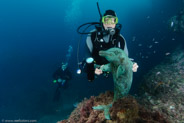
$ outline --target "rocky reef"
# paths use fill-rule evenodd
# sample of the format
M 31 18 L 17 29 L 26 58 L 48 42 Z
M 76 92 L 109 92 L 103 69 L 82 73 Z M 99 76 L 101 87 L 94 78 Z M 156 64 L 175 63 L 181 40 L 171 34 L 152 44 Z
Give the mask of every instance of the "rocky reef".
M 152 109 L 152 110 L 161 112 L 164 116 L 172 122 L 175 123 L 184 123 L 184 49 L 181 48 L 183 47 L 178 47 L 175 51 L 168 56 L 166 58 L 162 63 L 154 67 L 149 73 L 145 75 L 142 83 L 140 95 L 139 99 L 140 99 L 142 104 L 144 104 L 147 108 Z
M 149 123 L 171 123 L 166 119 L 157 111 L 154 112 L 145 108 L 139 104 L 138 103 L 135 98 L 134 98 L 131 96 L 127 96 L 118 100 L 114 102 L 110 110 L 110 114 L 111 118 L 110 120 L 106 120 L 104 116 L 104 112 L 103 111 L 95 110 L 92 109 L 93 106 L 102 105 L 106 105 L 112 102 L 113 98 L 113 93 L 111 92 L 107 92 L 103 94 L 101 94 L 98 96 L 97 97 L 91 96 L 90 99 L 84 99 L 78 106 L 71 114 L 69 118 L 66 120 L 56 122 L 59 123 Z

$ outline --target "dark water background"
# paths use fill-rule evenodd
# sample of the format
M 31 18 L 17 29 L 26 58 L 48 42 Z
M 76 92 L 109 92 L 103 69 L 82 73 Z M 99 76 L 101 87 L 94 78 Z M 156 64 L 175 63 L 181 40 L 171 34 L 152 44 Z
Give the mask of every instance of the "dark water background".
M 76 56 L 77 44 L 80 35 L 76 33 L 77 26 L 87 22 L 95 22 L 99 20 L 99 16 L 96 5 L 96 1 L 92 0 L 36 0 L 1 0 L 0 3 L 0 119 L 34 119 L 38 120 L 44 116 L 56 116 L 55 119 L 60 120 L 66 117 L 71 111 L 75 102 L 81 101 L 84 97 L 88 97 L 92 95 L 96 95 L 107 90 L 113 90 L 112 78 L 107 80 L 102 77 L 100 77 L 92 83 L 88 82 L 85 75 L 76 75 L 77 63 Z M 137 89 L 143 75 L 154 66 L 158 64 L 166 57 L 165 53 L 171 52 L 175 47 L 183 42 L 183 35 L 179 33 L 174 33 L 169 30 L 168 20 L 173 16 L 177 14 L 184 5 L 181 0 L 123 0 L 125 1 L 116 0 L 112 1 L 108 0 L 99 1 L 102 14 L 107 9 L 112 9 L 116 11 L 120 22 L 123 26 L 121 32 L 126 39 L 130 57 L 136 60 L 139 66 L 138 72 L 134 74 L 134 79 L 131 91 L 131 95 L 137 93 Z M 53 102 L 53 96 L 57 86 L 52 83 L 52 74 L 58 67 L 65 58 L 69 44 L 73 46 L 73 53 L 70 59 L 69 67 L 70 67 L 73 74 L 73 79 L 69 83 L 69 87 L 62 91 L 61 100 L 58 102 Z M 80 59 L 82 59 L 85 43 L 82 39 L 80 51 Z M 157 44 L 153 43 L 156 41 L 160 43 Z

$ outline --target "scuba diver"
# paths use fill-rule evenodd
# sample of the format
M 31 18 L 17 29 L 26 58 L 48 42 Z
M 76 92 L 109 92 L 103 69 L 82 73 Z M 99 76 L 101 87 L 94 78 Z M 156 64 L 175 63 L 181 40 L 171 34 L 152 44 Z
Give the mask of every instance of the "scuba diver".
M 53 83 L 57 83 L 57 87 L 54 98 L 54 101 L 59 101 L 61 93 L 60 91 L 62 88 L 65 89 L 68 87 L 68 81 L 72 79 L 72 75 L 68 67 L 68 63 L 71 56 L 71 54 L 73 50 L 72 46 L 69 46 L 68 53 L 66 55 L 66 61 L 61 63 L 61 67 L 60 65 L 59 67 L 53 74 Z
M 101 65 L 107 64 L 109 62 L 103 57 L 99 56 L 99 51 L 102 50 L 106 50 L 113 47 L 117 47 L 124 50 L 128 57 L 128 51 L 126 43 L 126 41 L 122 35 L 121 36 L 120 31 L 117 27 L 116 29 L 116 24 L 118 23 L 118 19 L 116 13 L 112 10 L 106 10 L 106 11 L 103 16 L 101 20 L 103 27 L 102 25 L 102 29 L 98 29 L 98 28 L 89 35 L 87 36 L 86 43 L 92 57 L 93 58 L 94 58 L 96 64 Z M 103 73 L 102 71 L 98 66 L 95 70 L 95 74 L 99 75 Z M 134 63 L 133 67 L 133 71 L 136 72 L 138 67 L 137 63 Z M 101 33 L 101 30 L 105 30 L 105 33 Z
M 105 74 L 105 76 L 109 73 L 104 73 L 100 68 L 105 64 L 110 63 L 103 57 L 99 56 L 99 51 L 102 50 L 106 50 L 115 47 L 119 48 L 123 50 L 124 50 L 128 57 L 128 51 L 125 39 L 124 38 L 120 33 L 121 28 L 121 24 L 118 23 L 118 18 L 114 10 L 106 10 L 103 16 L 102 18 L 102 16 L 99 9 L 98 2 L 97 4 L 98 10 L 100 14 L 100 23 L 91 23 L 93 25 L 97 24 L 99 25 L 95 26 L 97 28 L 89 33 L 84 33 L 85 29 L 83 32 L 79 32 L 79 29 L 83 26 L 90 23 L 88 23 L 81 25 L 78 29 L 78 33 L 83 34 L 88 34 L 86 41 L 86 47 L 87 53 L 85 57 L 89 57 L 89 60 L 88 58 L 86 59 L 87 75 L 89 81 L 95 80 L 94 79 L 94 74 L 100 75 L 101 74 Z M 132 72 L 137 72 L 138 65 L 134 62 L 132 70 L 134 71 Z M 83 62 L 79 64 L 83 66 Z M 94 65 L 95 62 L 95 68 L 93 67 Z
M 169 21 L 170 29 L 175 32 L 178 32 L 183 33 L 184 31 L 184 11 L 182 8 L 177 15 L 172 17 Z
M 67 87 L 66 84 L 67 86 L 67 81 L 71 79 L 71 73 L 68 67 L 68 63 L 62 63 L 61 67 L 60 67 L 54 72 L 53 77 L 54 78 L 53 83 L 58 83 L 58 87 L 61 88 L 62 87 L 63 88 Z

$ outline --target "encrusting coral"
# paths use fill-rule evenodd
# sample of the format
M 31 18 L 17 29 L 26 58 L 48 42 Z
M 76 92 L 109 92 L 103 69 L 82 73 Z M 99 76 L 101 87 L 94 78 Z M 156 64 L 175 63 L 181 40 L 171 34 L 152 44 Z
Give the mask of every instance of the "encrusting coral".
M 111 107 L 109 112 L 110 112 L 111 119 L 109 120 L 105 119 L 103 111 L 93 110 L 92 107 L 98 105 L 103 105 L 107 104 L 113 100 L 113 93 L 111 92 L 107 92 L 103 94 L 101 94 L 96 97 L 93 96 L 88 99 L 86 99 L 80 103 L 76 109 L 72 112 L 70 116 L 67 120 L 59 121 L 57 122 L 60 123 L 133 123 L 148 122 L 152 123 L 156 122 L 163 123 L 170 123 L 158 112 L 152 112 L 146 109 L 137 102 L 136 99 L 131 96 L 127 96 L 123 98 L 119 99 L 113 103 L 112 107 Z

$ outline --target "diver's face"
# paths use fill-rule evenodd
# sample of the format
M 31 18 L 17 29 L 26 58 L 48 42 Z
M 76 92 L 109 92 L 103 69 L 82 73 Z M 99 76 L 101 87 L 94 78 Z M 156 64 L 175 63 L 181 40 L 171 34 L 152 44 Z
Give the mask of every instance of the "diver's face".
M 108 28 L 115 28 L 116 24 L 115 23 L 115 18 L 105 18 L 104 21 L 103 25 L 106 31 Z
M 103 24 L 103 25 L 106 31 L 108 28 L 115 28 L 116 26 L 116 24 Z

